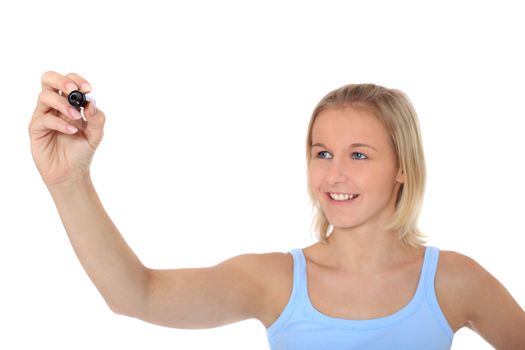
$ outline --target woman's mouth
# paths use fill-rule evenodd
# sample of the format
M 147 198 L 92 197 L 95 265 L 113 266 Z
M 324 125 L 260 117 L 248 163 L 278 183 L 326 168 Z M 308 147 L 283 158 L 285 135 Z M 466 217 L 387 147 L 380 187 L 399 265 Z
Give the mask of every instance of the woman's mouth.
M 331 193 L 326 193 L 329 203 L 333 204 L 334 205 L 347 205 L 353 203 L 359 196 L 359 194 L 352 194 L 344 196 L 339 195 L 334 197 L 338 199 L 336 199 L 332 198 L 330 194 Z

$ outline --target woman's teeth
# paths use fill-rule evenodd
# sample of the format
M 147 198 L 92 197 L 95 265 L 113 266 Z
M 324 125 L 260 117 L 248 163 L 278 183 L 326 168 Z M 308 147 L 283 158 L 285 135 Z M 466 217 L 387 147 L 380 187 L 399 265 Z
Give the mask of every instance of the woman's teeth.
M 347 200 L 352 199 L 358 196 L 358 194 L 333 194 L 331 193 L 329 194 L 332 199 L 339 201 L 343 201 Z

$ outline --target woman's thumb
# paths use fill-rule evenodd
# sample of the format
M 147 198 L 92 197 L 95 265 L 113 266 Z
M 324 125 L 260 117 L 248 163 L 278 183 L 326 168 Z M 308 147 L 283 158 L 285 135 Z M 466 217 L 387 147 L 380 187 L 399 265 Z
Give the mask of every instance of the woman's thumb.
M 84 115 L 86 119 L 87 123 L 83 131 L 89 143 L 96 148 L 100 143 L 103 137 L 104 126 L 105 122 L 105 114 L 100 110 L 96 108 L 96 103 L 94 99 L 89 101 L 88 106 L 84 110 Z

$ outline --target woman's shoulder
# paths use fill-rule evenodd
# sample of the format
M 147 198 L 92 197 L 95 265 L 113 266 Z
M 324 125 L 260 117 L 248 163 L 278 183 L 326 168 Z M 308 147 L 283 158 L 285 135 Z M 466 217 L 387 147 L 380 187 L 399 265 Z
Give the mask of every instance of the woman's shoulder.
M 293 256 L 286 252 L 270 252 L 266 253 L 251 254 L 250 263 L 250 269 L 255 277 L 258 281 L 260 293 L 257 302 L 258 306 L 257 319 L 267 328 L 277 319 L 280 313 L 287 303 L 293 287 Z
M 488 273 L 477 261 L 470 257 L 457 251 L 449 250 L 440 250 L 439 259 L 436 278 L 440 277 L 448 282 L 450 287 L 463 288 L 470 287 L 475 280 L 488 274 Z
M 468 315 L 474 289 L 480 288 L 480 281 L 485 280 L 490 275 L 477 261 L 470 257 L 457 251 L 449 250 L 440 250 L 438 265 L 435 278 L 435 290 L 438 301 L 448 321 L 454 332 L 465 326 L 471 328 Z
M 258 254 L 257 261 L 258 268 L 264 285 L 271 287 L 275 287 L 276 286 L 281 287 L 288 282 L 293 275 L 293 258 L 292 254 L 285 252 L 270 252 L 268 253 L 264 253 Z
M 236 263 L 247 273 L 253 276 L 253 279 L 257 279 L 262 290 L 264 286 L 274 284 L 278 281 L 279 277 L 287 277 L 293 273 L 293 257 L 291 254 L 283 252 L 269 252 L 265 253 L 250 253 L 241 255 Z
M 464 325 L 477 332 L 492 345 L 497 348 L 522 348 L 525 343 L 525 337 L 522 332 L 525 326 L 525 312 L 504 286 L 491 274 L 475 260 L 463 254 L 452 251 L 444 251 L 438 265 L 438 271 L 436 275 L 436 293 L 441 305 L 442 299 L 444 304 L 450 303 L 461 310 Z
M 253 263 L 261 268 L 266 269 L 272 269 L 283 270 L 281 269 L 287 270 L 287 267 L 291 267 L 293 263 L 293 257 L 290 253 L 286 252 L 269 252 L 265 253 L 259 253 L 251 254 Z

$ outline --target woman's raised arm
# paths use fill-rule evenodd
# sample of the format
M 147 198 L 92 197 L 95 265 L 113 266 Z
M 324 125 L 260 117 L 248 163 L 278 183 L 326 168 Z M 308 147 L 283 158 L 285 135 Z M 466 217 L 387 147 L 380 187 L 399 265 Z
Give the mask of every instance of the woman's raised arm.
M 237 256 L 213 267 L 164 270 L 155 270 L 145 267 L 129 247 L 104 209 L 91 180 L 89 169 L 95 150 L 102 140 L 105 115 L 90 101 L 84 111 L 86 121 L 67 103 L 67 95 L 70 91 L 78 89 L 88 93 L 91 89 L 89 83 L 78 75 L 73 73 L 63 76 L 55 72 L 47 72 L 42 77 L 42 90 L 29 126 L 32 155 L 43 180 L 52 196 L 72 246 L 84 269 L 112 310 L 117 313 L 139 318 L 149 322 L 179 328 L 208 328 L 259 316 L 263 284 L 258 272 L 266 254 L 248 254 Z M 67 126 L 74 126 L 78 131 L 68 131 Z

